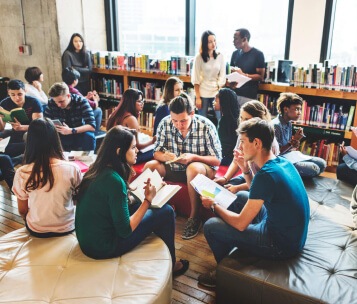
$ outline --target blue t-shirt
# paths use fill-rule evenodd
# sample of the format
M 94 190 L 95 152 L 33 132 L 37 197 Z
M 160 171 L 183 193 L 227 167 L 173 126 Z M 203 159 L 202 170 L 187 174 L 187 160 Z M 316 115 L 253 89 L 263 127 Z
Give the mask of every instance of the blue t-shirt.
M 25 100 L 24 104 L 22 108 L 25 110 L 26 113 L 31 123 L 32 119 L 32 114 L 35 113 L 42 113 L 42 107 L 40 101 L 37 99 L 29 96 L 25 96 Z M 5 110 L 10 111 L 15 108 L 19 108 L 19 106 L 12 101 L 10 97 L 7 97 L 0 102 L 0 106 L 4 108 Z
M 279 248 L 285 256 L 292 256 L 301 251 L 305 243 L 307 235 L 310 212 L 308 197 L 301 178 L 295 167 L 288 161 L 281 156 L 269 161 L 256 173 L 251 184 L 249 196 L 250 199 L 259 199 L 264 200 L 264 205 L 267 211 L 267 219 L 261 224 L 266 225 L 268 231 L 272 237 L 275 246 Z

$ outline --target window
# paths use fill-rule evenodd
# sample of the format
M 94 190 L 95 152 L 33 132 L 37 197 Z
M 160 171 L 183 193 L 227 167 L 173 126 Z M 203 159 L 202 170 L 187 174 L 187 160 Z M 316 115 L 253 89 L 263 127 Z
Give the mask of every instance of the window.
M 354 36 L 354 29 L 356 28 L 357 24 L 356 14 L 357 10 L 357 1 L 353 0 L 337 0 L 336 4 L 332 34 L 331 47 L 331 51 L 330 60 L 332 64 L 338 64 L 342 66 L 352 65 L 357 63 L 357 41 Z
M 284 59 L 289 0 L 276 0 L 272 1 L 260 0 L 237 0 L 233 1 L 227 0 L 222 0 L 218 2 L 214 0 L 196 0 L 196 52 L 198 52 L 202 33 L 206 30 L 211 30 L 216 36 L 218 50 L 223 53 L 226 62 L 230 62 L 231 55 L 235 49 L 233 43 L 233 36 L 236 29 L 241 28 L 247 28 L 251 34 L 250 44 L 263 52 L 265 56 L 265 61 Z
M 119 45 L 120 51 L 127 53 L 146 54 L 158 58 L 168 58 L 172 55 L 185 55 L 185 0 L 177 0 L 173 2 L 165 0 L 120 0 L 118 3 Z

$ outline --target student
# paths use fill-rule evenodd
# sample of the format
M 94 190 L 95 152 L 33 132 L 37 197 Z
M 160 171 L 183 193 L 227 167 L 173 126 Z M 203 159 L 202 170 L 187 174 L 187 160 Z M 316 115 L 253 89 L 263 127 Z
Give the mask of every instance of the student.
M 235 31 L 234 36 L 234 45 L 237 50 L 233 52 L 230 64 L 232 72 L 237 72 L 251 78 L 251 80 L 247 82 L 242 86 L 240 88 L 236 88 L 237 84 L 233 82 L 229 84 L 235 91 L 238 96 L 240 97 L 252 99 L 257 99 L 257 97 L 259 82 L 264 80 L 265 68 L 265 63 L 264 54 L 259 50 L 255 48 L 250 46 L 249 42 L 251 36 L 249 31 L 244 28 L 240 28 Z
M 16 171 L 12 190 L 15 194 L 17 198 L 19 212 L 25 221 L 27 229 L 32 236 L 45 238 L 65 235 L 74 231 L 75 209 L 74 203 L 72 197 L 81 181 L 81 172 L 77 165 L 64 160 L 63 153 L 59 137 L 55 127 L 49 120 L 37 119 L 31 122 L 28 131 L 24 161 L 24 165 Z
M 76 69 L 80 73 L 80 77 L 77 86 L 77 88 L 85 97 L 90 90 L 90 78 L 92 67 L 91 54 L 86 48 L 83 37 L 78 33 L 74 33 L 71 37 L 70 41 L 67 47 L 62 56 L 62 70 L 67 67 L 71 67 Z
M 340 147 L 340 154 L 341 152 L 343 162 L 338 165 L 336 171 L 337 180 L 338 179 L 344 181 L 352 185 L 353 186 L 357 185 L 357 151 L 350 146 L 346 148 L 343 144 Z M 353 156 L 348 153 L 347 150 L 352 154 L 353 152 Z
M 221 165 L 225 166 L 230 165 L 233 160 L 233 150 L 235 146 L 235 142 L 237 141 L 237 135 L 236 131 L 240 107 L 237 97 L 236 93 L 232 90 L 228 88 L 221 88 L 216 96 L 216 105 L 219 105 L 221 113 L 221 117 L 218 123 L 217 131 L 221 142 L 222 148 L 222 158 Z
M 216 51 L 216 37 L 214 33 L 208 30 L 202 33 L 201 39 L 200 52 L 195 56 L 191 77 L 191 81 L 194 86 L 196 97 L 196 105 L 199 110 L 200 115 L 207 117 L 208 109 L 209 107 L 213 108 L 212 104 L 219 89 L 225 84 L 226 78 L 226 64 L 223 55 Z
M 26 95 L 25 86 L 23 82 L 17 79 L 8 81 L 8 91 L 9 97 L 3 99 L 0 103 L 0 107 L 8 111 L 17 108 L 23 108 L 30 122 L 35 119 L 43 117 L 42 111 L 42 107 L 39 101 L 35 98 Z M 11 138 L 9 143 L 5 149 L 5 153 L 11 157 L 15 157 L 20 155 L 24 153 L 25 146 L 24 137 L 25 131 L 26 133 L 30 125 L 26 124 L 22 124 L 15 119 L 15 122 L 11 122 L 12 129 L 10 134 Z M 5 124 L 0 114 L 0 132 L 4 130 Z
M 133 129 L 137 131 L 136 136 L 137 146 L 139 150 L 143 149 L 156 142 L 156 135 L 150 140 L 145 143 L 141 143 L 139 140 L 140 132 L 140 126 L 138 120 L 140 113 L 142 112 L 144 103 L 143 94 L 140 90 L 132 89 L 127 89 L 124 93 L 121 101 L 115 110 L 111 115 L 107 123 L 107 130 L 110 130 L 113 126 L 120 125 Z M 153 158 L 153 150 L 151 150 L 143 153 L 139 151 L 138 156 L 137 163 L 145 162 Z
M 96 144 L 94 135 L 95 123 L 93 112 L 87 100 L 79 95 L 69 93 L 69 87 L 63 82 L 61 83 L 56 83 L 52 85 L 49 91 L 49 95 L 51 98 L 45 111 L 45 116 L 52 120 L 57 119 L 61 121 L 62 125 L 60 126 L 56 126 L 56 128 L 59 133 L 63 148 L 66 151 L 78 150 L 79 151 L 88 151 L 95 150 L 95 146 Z
M 216 178 L 214 181 L 221 185 L 225 185 L 226 188 L 233 193 L 236 193 L 242 190 L 249 190 L 249 187 L 245 179 L 245 172 L 236 177 L 232 177 L 239 172 L 239 168 L 238 164 L 232 160 L 227 171 L 223 177 Z M 256 100 L 251 100 L 247 102 L 240 108 L 239 123 L 246 121 L 254 117 L 257 117 L 269 122 L 271 121 L 271 116 L 269 111 L 264 104 Z M 273 153 L 277 156 L 279 153 L 279 144 L 274 137 L 272 148 Z M 249 175 L 251 172 L 253 176 L 260 168 L 254 163 L 248 162 L 250 168 Z M 239 135 L 238 137 L 235 146 L 236 149 L 238 149 L 240 140 Z M 232 153 L 233 155 L 233 148 Z
M 202 205 L 208 209 L 212 209 L 217 216 L 210 219 L 204 224 L 204 234 L 218 264 L 235 247 L 252 255 L 272 259 L 283 259 L 295 256 L 303 249 L 307 236 L 310 212 L 308 196 L 301 178 L 292 164 L 284 158 L 275 156 L 271 149 L 274 138 L 274 130 L 270 123 L 257 118 L 252 118 L 240 124 L 238 131 L 240 139 L 239 149 L 235 151 L 235 159 L 242 171 L 246 173 L 247 182 L 250 186 L 250 192 L 244 191 L 239 193 L 236 200 L 226 210 L 210 198 L 202 197 Z M 198 282 L 205 286 L 212 287 L 216 286 L 216 270 L 198 276 Z M 248 160 L 256 163 L 260 169 L 253 177 L 249 172 Z
M 283 157 L 288 157 L 291 152 L 289 151 L 297 151 L 300 145 L 300 141 L 303 137 L 303 130 L 299 129 L 293 137 L 292 132 L 292 121 L 297 121 L 301 115 L 303 99 L 295 93 L 281 93 L 277 101 L 278 116 L 272 120 L 275 132 L 275 135 L 280 147 L 280 152 Z M 320 175 L 326 168 L 326 162 L 324 159 L 317 157 L 311 157 L 310 159 L 296 162 L 294 164 L 301 177 L 305 177 L 309 178 Z M 302 152 L 293 152 L 299 154 Z
M 44 77 L 42 71 L 37 67 L 30 67 L 25 70 L 25 74 L 24 76 L 27 82 L 28 82 L 25 86 L 26 95 L 32 97 L 33 97 L 39 100 L 44 110 L 48 102 L 48 98 L 46 94 L 42 89 L 42 82 L 44 81 Z
M 355 224 L 355 230 L 357 230 L 357 183 L 352 194 L 350 209 L 353 217 L 353 220 Z
M 154 160 L 145 163 L 144 170 L 149 167 L 152 171 L 156 169 L 162 177 L 170 181 L 176 182 L 186 182 L 187 184 L 191 207 L 190 216 L 186 223 L 182 238 L 186 240 L 193 238 L 197 235 L 201 226 L 202 222 L 199 216 L 200 200 L 199 196 L 193 187 L 190 182 L 197 174 L 202 174 L 213 180 L 221 159 L 221 146 L 216 129 L 212 122 L 203 116 L 195 115 L 193 103 L 187 94 L 183 93 L 174 99 L 169 103 L 170 116 L 164 118 L 160 123 L 157 130 L 158 138 L 154 150 Z M 167 165 L 167 161 L 175 161 Z
M 14 166 L 14 165 L 11 159 L 8 155 L 4 154 L 0 154 L 0 174 L 1 176 L 5 181 L 11 191 L 12 191 L 13 181 L 15 173 Z
M 156 109 L 155 115 L 154 128 L 153 134 L 156 135 L 157 131 L 157 128 L 162 119 L 167 116 L 171 114 L 170 113 L 168 106 L 170 101 L 175 97 L 179 96 L 183 91 L 183 82 L 177 77 L 173 76 L 173 77 L 168 78 L 165 83 L 163 93 L 162 100 L 161 102 Z
M 99 102 L 100 98 L 97 92 L 95 91 L 89 91 L 86 97 L 85 97 L 88 101 L 90 105 L 93 110 L 93 112 L 96 124 L 96 130 L 95 128 L 96 136 L 98 133 L 98 135 L 102 133 L 100 129 L 102 120 L 102 110 L 99 106 L 98 102 Z M 68 67 L 62 70 L 62 80 L 67 84 L 69 88 L 69 92 L 72 94 L 76 94 L 83 97 L 83 96 L 80 91 L 79 91 L 74 87 L 76 87 L 78 83 L 78 79 L 80 78 L 80 73 L 76 70 L 71 67 Z
M 140 204 L 136 202 L 129 207 L 128 201 L 133 199 L 130 195 L 128 183 L 132 173 L 132 167 L 136 162 L 138 150 L 136 146 L 136 131 L 119 126 L 114 126 L 109 131 L 104 139 L 95 162 L 85 174 L 79 189 L 76 213 L 76 234 L 83 253 L 92 258 L 99 259 L 106 259 L 120 256 L 132 250 L 153 232 L 163 240 L 168 247 L 172 258 L 173 275 L 183 274 L 189 268 L 189 262 L 185 260 L 176 261 L 174 241 L 175 233 L 175 223 L 174 212 L 169 203 L 158 209 L 150 209 L 151 203 L 156 194 L 156 188 L 150 184 L 150 179 L 148 179 L 145 188 L 145 200 Z

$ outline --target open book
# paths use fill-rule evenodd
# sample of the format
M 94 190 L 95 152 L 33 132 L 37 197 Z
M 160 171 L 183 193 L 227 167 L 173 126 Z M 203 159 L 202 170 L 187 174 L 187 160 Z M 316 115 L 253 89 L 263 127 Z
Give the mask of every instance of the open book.
M 172 160 L 166 161 L 165 164 L 169 164 L 175 162 L 176 162 L 181 159 L 185 157 L 185 153 L 182 154 L 174 159 Z
M 132 189 L 131 194 L 137 198 L 141 202 L 143 202 L 145 195 L 144 191 L 145 183 L 149 178 L 152 185 L 156 186 L 156 195 L 152 201 L 152 208 L 160 208 L 174 195 L 182 188 L 177 185 L 172 185 L 164 184 L 160 175 L 156 170 L 152 171 L 148 168 L 138 177 L 130 184 L 130 188 Z
M 193 187 L 201 196 L 210 197 L 222 207 L 227 209 L 236 198 L 236 195 L 207 177 L 201 174 L 199 174 L 190 182 Z
M 10 140 L 10 136 L 9 136 L 1 140 L 0 141 L 0 152 L 3 153 L 4 153 L 7 146 Z
M 3 116 L 3 118 L 2 118 L 4 122 L 15 122 L 14 118 L 15 118 L 22 124 L 29 124 L 30 121 L 24 109 L 22 108 L 15 108 L 10 111 L 8 111 L 2 108 L 0 108 L 0 114 L 4 115 Z
M 252 79 L 244 75 L 240 74 L 237 72 L 233 72 L 233 73 L 226 75 L 226 79 L 227 78 L 229 82 L 236 82 L 238 83 L 237 88 L 239 88 L 245 84 L 247 82 L 251 80 Z

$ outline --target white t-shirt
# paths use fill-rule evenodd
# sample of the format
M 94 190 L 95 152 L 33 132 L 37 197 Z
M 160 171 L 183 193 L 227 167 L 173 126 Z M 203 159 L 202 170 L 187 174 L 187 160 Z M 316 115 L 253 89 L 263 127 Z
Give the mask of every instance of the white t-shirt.
M 43 90 L 39 91 L 32 85 L 30 84 L 25 84 L 26 95 L 32 97 L 33 97 L 39 100 L 42 106 L 43 105 L 47 105 L 48 103 L 48 98 L 44 91 Z
M 34 190 L 29 192 L 25 190 L 26 183 L 29 177 L 33 164 L 25 165 L 21 167 L 16 171 L 12 190 L 20 200 L 28 200 L 28 206 L 29 210 L 26 219 L 28 227 L 35 232 L 43 233 L 52 232 L 63 233 L 74 229 L 75 212 L 75 208 L 72 197 L 75 189 L 80 183 L 82 179 L 82 174 L 79 168 L 76 164 L 66 161 L 59 161 L 52 165 L 54 180 L 53 188 L 49 191 L 49 183 L 43 188 Z

